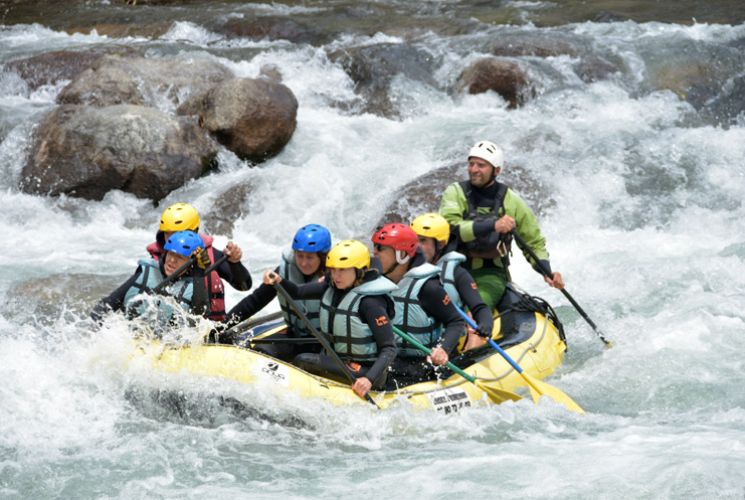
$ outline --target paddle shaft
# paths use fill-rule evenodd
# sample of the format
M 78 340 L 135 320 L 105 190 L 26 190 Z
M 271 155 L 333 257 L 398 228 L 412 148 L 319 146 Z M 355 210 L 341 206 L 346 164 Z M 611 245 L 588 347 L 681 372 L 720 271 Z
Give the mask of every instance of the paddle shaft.
M 338 366 L 352 385 L 358 380 L 352 375 L 344 362 L 338 355 L 325 337 L 317 331 L 310 322 L 305 314 L 300 310 L 295 301 L 279 282 L 272 286 L 274 286 L 278 294 L 282 296 L 301 320 L 308 330 L 321 344 L 328 354 Z M 365 399 L 378 408 L 378 406 L 369 394 L 365 394 Z
M 157 294 L 167 286 L 180 277 L 180 275 L 190 267 L 194 262 L 195 257 L 191 256 L 188 261 L 181 266 L 152 289 L 152 292 Z
M 393 331 L 398 335 L 417 348 L 428 355 L 431 355 L 431 350 L 419 342 L 409 334 L 392 325 Z M 446 365 L 451 370 L 472 383 L 476 383 L 476 378 L 473 376 L 467 373 L 449 361 L 448 361 Z
M 492 338 L 488 338 L 488 342 L 490 346 L 497 350 L 502 357 L 520 374 L 522 374 L 523 370 Z M 458 312 L 471 327 L 476 330 L 478 326 L 476 323 L 468 314 L 455 304 L 453 302 L 453 305 Z
M 558 290 L 564 295 L 583 318 L 591 327 L 602 341 L 608 346 L 609 346 L 613 343 L 606 339 L 602 333 L 596 325 L 583 309 L 565 289 L 562 288 Z M 541 273 L 545 277 L 552 279 L 553 277 L 549 270 L 544 267 L 544 265 L 532 249 L 516 231 L 512 230 L 511 232 L 513 236 L 522 249 L 524 250 L 532 257 Z
M 223 255 L 223 256 L 219 258 L 219 259 L 204 270 L 204 274 L 207 275 L 218 267 L 224 262 L 228 259 L 227 255 Z

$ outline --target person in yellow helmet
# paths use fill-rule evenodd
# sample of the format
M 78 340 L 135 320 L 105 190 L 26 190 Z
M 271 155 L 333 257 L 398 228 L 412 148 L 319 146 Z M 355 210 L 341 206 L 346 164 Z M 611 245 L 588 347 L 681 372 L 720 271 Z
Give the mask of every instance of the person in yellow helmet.
M 242 249 L 231 240 L 222 252 L 212 247 L 213 238 L 205 234 L 199 234 L 204 244 L 204 252 L 198 257 L 204 261 L 210 259 L 204 264 L 209 265 L 221 259 L 224 254 L 227 258 L 227 262 L 223 262 L 205 277 L 205 285 L 208 291 L 209 301 L 209 311 L 207 317 L 214 321 L 224 322 L 227 318 L 225 304 L 223 279 L 238 291 L 246 291 L 251 288 L 252 280 L 249 272 L 241 262 L 242 256 Z M 147 246 L 147 250 L 154 259 L 158 260 L 164 253 L 164 244 L 173 233 L 186 230 L 198 233 L 200 225 L 200 217 L 195 207 L 187 203 L 179 202 L 166 207 L 161 215 L 159 229 L 156 235 L 156 241 Z
M 371 266 L 370 254 L 366 246 L 357 240 L 345 240 L 334 246 L 326 256 L 326 268 L 330 270 L 330 274 L 325 281 L 298 285 L 288 280 L 283 280 L 279 274 L 273 271 L 264 272 L 264 283 L 268 285 L 281 284 L 293 298 L 305 299 L 321 298 L 320 326 L 322 333 L 329 336 L 334 350 L 345 363 L 347 368 L 357 378 L 351 389 L 360 397 L 364 397 L 370 389 L 384 389 L 388 371 L 396 356 L 397 350 L 395 337 L 389 320 L 396 311 L 390 293 L 397 287 Z M 292 363 L 307 371 L 344 382 L 348 381 L 331 356 L 321 353 L 302 353 L 295 357 Z
M 466 257 L 462 254 L 455 251 L 458 238 L 451 238 L 451 227 L 445 218 L 436 213 L 426 213 L 415 218 L 411 223 L 411 227 L 417 235 L 420 248 L 427 262 L 434 264 L 441 269 L 440 280 L 445 290 L 455 305 L 461 309 L 467 308 L 478 324 L 478 328 L 474 330 L 469 329 L 469 335 L 465 345 L 465 350 L 483 345 L 492 334 L 493 324 L 492 311 L 485 303 L 478 292 L 478 287 L 472 276 L 461 264 L 466 261 Z

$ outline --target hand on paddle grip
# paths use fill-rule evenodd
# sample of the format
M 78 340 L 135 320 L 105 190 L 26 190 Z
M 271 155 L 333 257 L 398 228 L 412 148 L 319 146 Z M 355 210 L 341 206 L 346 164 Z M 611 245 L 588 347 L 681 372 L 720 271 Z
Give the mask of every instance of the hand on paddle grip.
M 203 270 L 207 269 L 211 264 L 211 260 L 209 254 L 206 249 L 200 248 L 194 252 L 196 266 Z
M 263 279 L 263 283 L 270 286 L 279 284 L 282 280 L 281 276 L 272 270 L 268 270 L 264 272 Z

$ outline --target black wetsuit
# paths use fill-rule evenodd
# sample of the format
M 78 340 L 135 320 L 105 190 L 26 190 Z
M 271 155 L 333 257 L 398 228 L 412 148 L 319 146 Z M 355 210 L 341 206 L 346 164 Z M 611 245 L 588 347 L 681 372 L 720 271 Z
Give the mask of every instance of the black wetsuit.
M 227 314 L 229 327 L 253 316 L 269 304 L 278 294 L 273 286 L 262 284 L 233 307 Z M 320 352 L 321 346 L 319 342 L 298 343 L 294 344 L 277 342 L 273 344 L 269 343 L 257 344 L 254 348 L 273 357 L 287 361 L 292 360 L 296 355 L 307 352 L 314 353 Z M 287 334 L 275 334 L 265 338 L 267 340 L 279 340 L 289 338 L 298 338 L 292 328 L 288 326 Z M 303 275 L 304 283 L 311 283 L 318 280 L 318 275 Z M 232 342 L 232 339 L 220 339 L 224 342 Z M 279 266 L 273 271 L 279 274 Z
M 433 276 L 426 281 L 421 288 L 417 299 L 424 312 L 443 328 L 438 344 L 451 358 L 457 346 L 461 336 L 465 334 L 465 322 L 455 308 L 440 281 L 439 276 Z M 435 377 L 434 367 L 426 361 L 426 357 L 418 358 L 405 358 L 398 356 L 391 367 L 392 378 L 405 384 L 415 381 L 429 380 Z M 425 260 L 423 255 L 418 251 L 411 263 L 411 268 L 424 264 Z
M 374 361 L 359 364 L 359 369 L 351 372 L 355 378 L 364 377 L 368 378 L 372 383 L 373 388 L 382 389 L 385 385 L 388 369 L 396 356 L 397 349 L 394 335 L 389 319 L 394 313 L 392 300 L 386 295 L 364 296 L 360 301 L 359 312 L 360 319 L 368 325 L 378 348 L 378 358 Z M 293 360 L 293 364 L 307 371 L 346 383 L 349 382 L 338 363 L 329 355 L 320 353 L 305 353 L 299 355 Z M 284 279 L 282 284 L 293 298 L 304 299 L 320 299 L 331 285 L 327 282 L 316 282 L 298 286 Z M 334 306 L 339 304 L 344 297 L 347 291 L 338 290 L 334 288 L 334 294 L 332 300 Z M 377 271 L 368 271 L 365 281 L 377 278 Z M 328 325 L 322 325 L 323 334 L 327 334 Z M 351 365 L 357 368 L 357 363 Z

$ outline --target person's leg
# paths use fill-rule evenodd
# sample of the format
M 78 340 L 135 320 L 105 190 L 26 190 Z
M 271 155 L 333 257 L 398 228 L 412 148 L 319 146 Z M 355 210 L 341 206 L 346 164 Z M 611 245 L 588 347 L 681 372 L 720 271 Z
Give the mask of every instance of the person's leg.
M 482 268 L 470 271 L 471 274 L 478 287 L 479 293 L 482 299 L 491 310 L 494 310 L 501 299 L 506 290 L 507 278 L 506 272 L 501 268 L 489 267 L 491 268 Z

